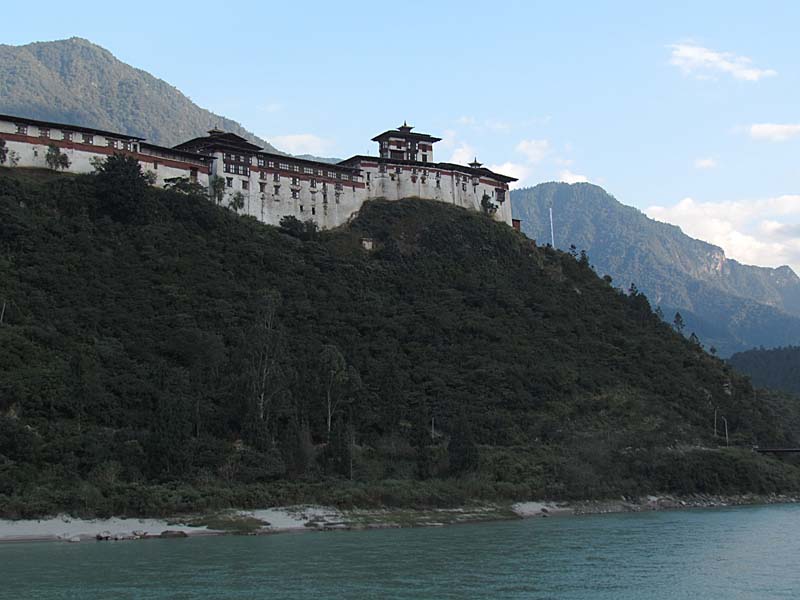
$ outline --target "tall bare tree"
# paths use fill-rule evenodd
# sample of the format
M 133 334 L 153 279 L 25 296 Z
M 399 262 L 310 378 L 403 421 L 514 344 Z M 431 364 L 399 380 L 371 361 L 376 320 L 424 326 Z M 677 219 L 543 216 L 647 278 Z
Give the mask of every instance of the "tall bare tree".
M 252 416 L 256 431 L 264 431 L 268 429 L 274 402 L 284 389 L 280 360 L 281 337 L 277 313 L 281 299 L 279 293 L 273 290 L 265 290 L 259 293 L 255 322 L 249 336 L 249 358 L 248 363 Z

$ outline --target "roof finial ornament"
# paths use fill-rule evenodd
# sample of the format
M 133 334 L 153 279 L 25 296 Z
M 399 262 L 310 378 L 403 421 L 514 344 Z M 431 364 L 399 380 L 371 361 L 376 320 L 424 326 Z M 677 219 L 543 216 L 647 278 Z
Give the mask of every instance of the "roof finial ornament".
M 482 166 L 482 163 L 481 163 L 477 161 L 477 157 L 475 157 L 473 161 L 474 162 L 469 163 L 469 166 L 473 168 L 478 168 Z
M 410 132 L 413 128 L 413 127 L 408 125 L 406 120 L 405 119 L 403 125 L 399 127 L 399 131 L 406 133 Z

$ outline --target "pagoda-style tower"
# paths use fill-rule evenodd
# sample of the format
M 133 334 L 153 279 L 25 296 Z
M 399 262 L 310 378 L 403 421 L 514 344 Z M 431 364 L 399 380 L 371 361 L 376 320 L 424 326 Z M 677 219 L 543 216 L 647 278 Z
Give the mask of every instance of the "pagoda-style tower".
M 413 128 L 404 121 L 403 125 L 394 130 L 386 131 L 371 139 L 379 144 L 379 156 L 386 159 L 413 161 L 426 163 L 433 162 L 433 144 L 441 139 L 430 135 L 412 132 Z

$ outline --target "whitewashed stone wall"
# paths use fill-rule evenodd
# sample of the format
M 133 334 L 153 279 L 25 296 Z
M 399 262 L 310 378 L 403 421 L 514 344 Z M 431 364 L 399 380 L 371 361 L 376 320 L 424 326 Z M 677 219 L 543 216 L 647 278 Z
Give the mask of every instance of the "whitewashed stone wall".
M 182 163 L 179 157 L 157 156 L 141 153 L 138 141 L 120 136 L 112 138 L 118 145 L 113 148 L 108 146 L 109 138 L 98 134 L 92 134 L 92 145 L 83 143 L 83 133 L 78 129 L 63 129 L 49 128 L 49 138 L 40 138 L 40 129 L 35 125 L 28 125 L 25 141 L 19 139 L 16 123 L 0 120 L 0 138 L 4 139 L 9 153 L 14 152 L 18 160 L 17 167 L 47 168 L 46 157 L 50 143 L 55 145 L 70 159 L 70 166 L 66 171 L 80 174 L 90 173 L 95 170 L 94 163 L 99 160 L 104 160 L 116 151 L 121 151 L 126 148 L 121 144 L 128 143 L 130 150 L 138 159 L 143 172 L 153 172 L 156 177 L 156 185 L 163 187 L 167 179 L 178 177 L 190 177 L 192 168 L 197 168 L 197 182 L 204 186 L 208 186 L 208 175 L 200 164 Z M 71 142 L 63 139 L 65 130 L 74 136 Z M 5 166 L 11 166 L 8 159 Z

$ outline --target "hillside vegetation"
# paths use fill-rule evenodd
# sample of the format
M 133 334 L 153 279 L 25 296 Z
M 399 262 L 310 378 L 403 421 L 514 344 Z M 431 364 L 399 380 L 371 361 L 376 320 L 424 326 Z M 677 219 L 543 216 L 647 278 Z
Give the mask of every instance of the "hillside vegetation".
M 751 377 L 753 382 L 760 387 L 764 387 L 800 395 L 800 346 L 789 346 L 772 349 L 754 349 L 734 354 L 728 361 L 736 370 Z
M 237 122 L 199 107 L 179 90 L 166 82 L 118 60 L 109 51 L 86 40 L 76 37 L 49 42 L 39 42 L 21 46 L 0 45 L 0 113 L 103 129 L 143 137 L 152 143 L 171 146 L 203 134 L 215 127 L 240 135 L 268 150 L 275 150 L 270 144 L 246 130 Z
M 669 321 L 678 310 L 687 324 L 686 333 L 695 332 L 707 347 L 715 347 L 723 356 L 755 346 L 778 346 L 800 342 L 800 279 L 787 265 L 776 269 L 743 265 L 726 257 L 723 249 L 685 235 L 678 227 L 652 220 L 635 208 L 621 204 L 600 187 L 590 184 L 544 183 L 531 188 L 512 191 L 511 197 L 514 216 L 522 220 L 522 230 L 532 238 L 544 243 L 550 241 L 549 208 L 554 210 L 556 246 L 567 251 L 571 245 L 587 252 L 599 275 L 609 274 L 618 285 L 626 289 L 632 282 L 650 298 L 654 305 L 660 305 Z
M 800 489 L 800 471 L 792 464 L 751 454 L 749 444 L 796 444 L 799 420 L 794 406 L 775 396 L 755 398 L 748 381 L 661 322 L 642 294 L 623 295 L 593 272 L 585 259 L 533 244 L 528 238 L 483 215 L 431 201 L 368 202 L 348 227 L 324 233 L 288 220 L 282 228 L 269 227 L 217 206 L 188 185 L 162 191 L 145 185 L 135 162 L 115 156 L 96 175 L 74 176 L 22 170 L 0 170 L 0 377 L 0 515 L 29 516 L 62 510 L 90 514 L 156 514 L 230 506 L 257 506 L 312 501 L 348 506 L 442 506 L 487 499 L 584 498 L 655 492 L 769 492 Z M 734 448 L 720 450 L 712 430 L 714 409 L 727 418 Z M 361 239 L 374 239 L 375 250 L 364 250 Z

